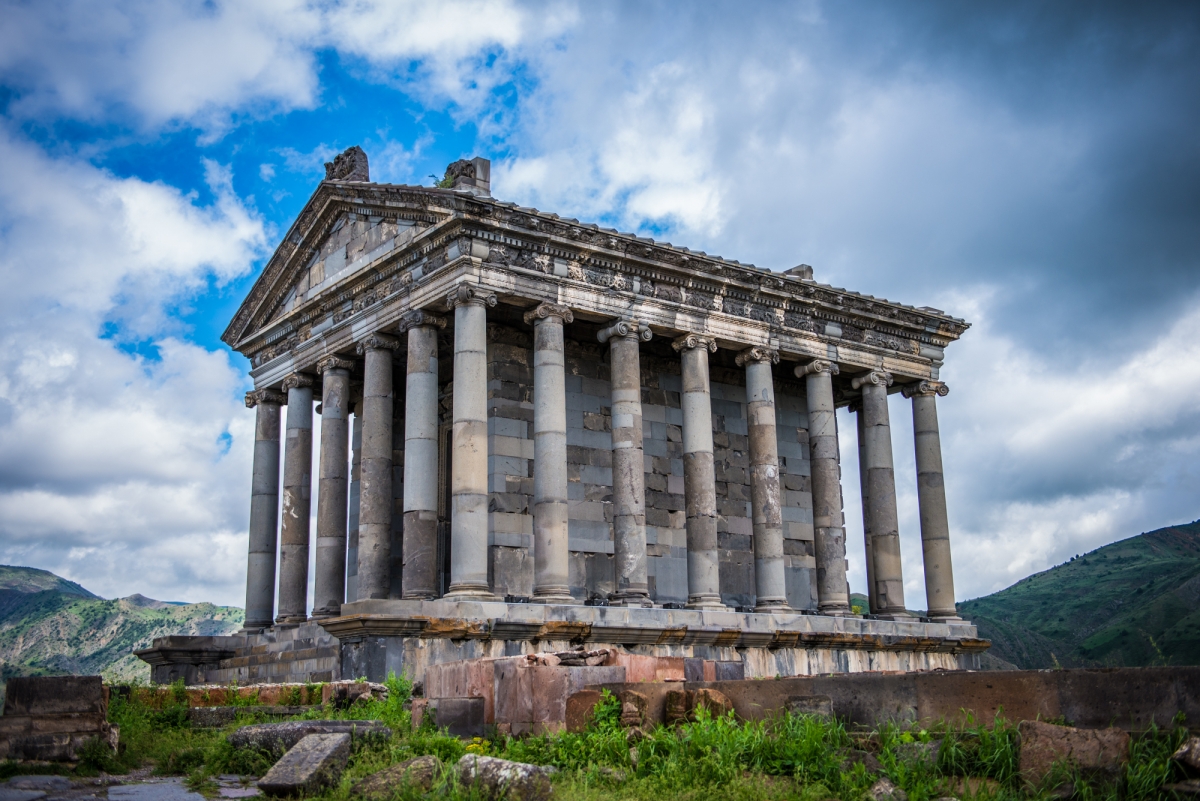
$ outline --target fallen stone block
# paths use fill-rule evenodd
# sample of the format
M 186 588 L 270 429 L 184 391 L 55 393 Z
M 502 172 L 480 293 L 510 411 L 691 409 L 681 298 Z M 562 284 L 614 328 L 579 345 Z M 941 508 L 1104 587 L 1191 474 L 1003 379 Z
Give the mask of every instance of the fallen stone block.
M 1039 721 L 1022 721 L 1018 728 L 1020 743 L 1019 765 L 1021 774 L 1028 783 L 1036 786 L 1042 784 L 1051 773 L 1056 762 L 1064 762 L 1087 773 L 1115 777 L 1128 762 L 1129 734 L 1117 728 L 1091 730 L 1055 725 Z
M 460 783 L 492 801 L 503 799 L 510 801 L 547 801 L 551 794 L 550 776 L 555 772 L 553 768 L 522 763 L 474 754 L 467 754 L 460 759 L 455 767 Z
M 828 717 L 833 717 L 832 697 L 825 695 L 813 695 L 811 696 L 790 696 L 786 703 L 786 709 L 788 713 L 798 715 L 814 715 Z
M 350 753 L 351 737 L 346 733 L 309 734 L 298 742 L 258 781 L 258 788 L 267 795 L 280 796 L 311 794 L 337 783 L 348 761 Z
M 618 700 L 621 705 L 621 714 L 620 721 L 623 727 L 630 728 L 640 728 L 646 726 L 648 701 L 645 695 L 632 691 L 625 690 L 618 694 Z
M 277 757 L 282 755 L 309 735 L 344 733 L 354 740 L 379 738 L 384 740 L 392 738 L 392 731 L 377 720 L 315 720 L 311 721 L 293 721 L 278 723 L 256 724 L 243 727 L 228 735 L 227 739 L 235 748 L 261 751 Z
M 432 715 L 434 723 L 439 730 L 446 730 L 450 735 L 462 738 L 482 737 L 485 733 L 485 699 L 478 697 L 468 697 L 464 698 L 447 698 L 429 699 L 426 714 Z
M 696 710 L 705 709 L 712 718 L 723 716 L 733 710 L 733 705 L 729 698 L 716 689 L 703 688 L 695 691 L 691 701 L 691 712 L 694 719 Z
M 942 740 L 938 739 L 927 743 L 916 742 L 912 743 L 902 743 L 894 747 L 894 751 L 897 758 L 903 761 L 918 764 L 930 770 L 935 768 L 939 759 Z
M 322 703 L 337 709 L 346 709 L 357 701 L 386 700 L 388 693 L 386 685 L 363 681 L 340 681 L 327 683 L 322 686 Z
M 571 695 L 568 699 L 566 707 L 566 731 L 574 733 L 584 732 L 594 721 L 594 707 L 602 699 L 602 692 L 594 690 L 582 690 Z
M 0 759 L 18 759 L 48 761 L 76 761 L 79 749 L 89 740 L 97 738 L 117 749 L 119 729 L 107 722 L 107 702 L 99 676 L 61 676 L 57 677 L 22 677 L 8 680 L 3 714 L 0 718 Z
M 436 756 L 428 755 L 407 760 L 371 775 L 356 784 L 351 791 L 351 796 L 369 801 L 389 801 L 399 788 L 408 786 L 428 793 L 442 773 L 442 763 Z
M 867 797 L 876 801 L 907 801 L 908 797 L 906 792 L 902 789 L 896 786 L 890 779 L 883 777 L 874 783 L 867 791 Z
M 1172 759 L 1182 767 L 1190 774 L 1200 773 L 1200 737 L 1190 737 L 1183 743 L 1177 751 L 1173 754 Z

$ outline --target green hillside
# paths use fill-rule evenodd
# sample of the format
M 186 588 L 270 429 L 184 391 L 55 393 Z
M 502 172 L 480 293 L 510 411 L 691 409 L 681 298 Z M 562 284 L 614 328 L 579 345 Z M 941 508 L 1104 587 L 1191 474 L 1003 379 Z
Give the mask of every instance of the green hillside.
M 131 654 L 134 649 L 147 647 L 155 637 L 179 634 L 196 635 L 228 634 L 238 629 L 244 620 L 243 610 L 233 607 L 219 607 L 209 603 L 176 604 L 157 601 L 138 595 L 112 600 L 101 599 L 82 587 L 43 570 L 22 567 L 0 566 L 0 680 L 22 675 L 101 674 L 112 680 L 149 679 L 149 667 Z
M 1093 666 L 1200 665 L 1200 520 L 1190 524 L 1166 528 L 1119 541 L 1022 580 L 1001 592 L 959 604 L 960 614 L 978 625 L 981 636 L 993 641 L 989 654 L 1026 669 Z

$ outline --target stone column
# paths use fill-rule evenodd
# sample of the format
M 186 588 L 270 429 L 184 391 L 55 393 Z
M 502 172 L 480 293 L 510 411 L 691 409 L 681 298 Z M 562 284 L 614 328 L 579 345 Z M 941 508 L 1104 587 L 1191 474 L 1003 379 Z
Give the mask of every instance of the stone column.
M 344 601 L 347 533 L 350 392 L 350 371 L 354 363 L 347 358 L 331 355 L 320 360 L 316 366 L 322 377 L 320 469 L 317 520 L 317 550 L 316 554 L 313 619 L 337 616 Z
M 860 485 L 860 501 L 863 523 L 865 558 L 865 569 L 868 587 L 868 610 L 872 615 L 879 611 L 878 596 L 874 579 L 874 562 L 868 511 L 867 477 L 864 417 L 861 400 L 850 403 L 850 410 L 855 414 Z
M 362 438 L 360 469 L 360 496 L 358 562 L 358 599 L 385 599 L 389 597 L 391 582 L 392 479 L 393 421 L 393 357 L 399 342 L 394 337 L 373 333 L 357 344 L 357 353 L 364 357 L 364 372 Z
M 262 629 L 273 625 L 280 468 L 280 407 L 288 398 L 279 392 L 264 389 L 245 393 L 246 407 L 257 409 L 252 474 L 252 490 L 249 535 L 245 620 L 243 630 L 250 631 Z
M 892 450 L 886 388 L 893 383 L 892 374 L 881 371 L 873 371 L 852 379 L 851 386 L 862 391 L 863 439 L 863 463 L 866 468 L 867 497 L 866 506 L 874 569 L 874 582 L 878 599 L 878 614 L 888 617 L 906 617 Z
M 447 296 L 447 303 L 455 313 L 454 345 L 451 504 L 451 582 L 447 598 L 492 598 L 488 577 L 488 489 L 487 485 L 488 445 L 487 424 L 486 309 L 496 304 L 496 295 L 467 285 L 461 285 Z
M 645 491 L 639 341 L 649 341 L 652 337 L 651 329 L 637 321 L 619 321 L 597 333 L 599 342 L 609 344 L 611 389 L 614 558 L 615 591 L 610 598 L 611 605 L 648 608 L 651 604 L 648 588 L 645 522 Z
M 756 612 L 789 611 L 786 595 L 778 447 L 772 365 L 779 362 L 778 350 L 754 346 L 736 356 L 736 365 L 745 367 L 748 423 L 753 535 L 755 560 Z
M 404 430 L 403 534 L 403 597 L 409 599 L 432 599 L 438 596 L 437 538 L 438 508 L 438 331 L 445 327 L 446 319 L 414 309 L 403 316 L 398 331 L 407 334 L 407 367 Z
M 313 376 L 296 372 L 282 382 L 287 395 L 283 480 L 283 492 L 277 622 L 281 624 L 304 623 L 307 619 L 307 599 L 310 534 L 313 395 Z
M 959 620 L 956 610 L 948 522 L 941 455 L 940 437 L 935 397 L 948 395 L 949 389 L 946 384 L 936 381 L 920 381 L 902 388 L 903 394 L 912 400 L 919 506 L 928 615 L 933 620 Z
M 843 616 L 851 614 L 846 573 L 846 552 L 842 494 L 840 480 L 840 457 L 832 376 L 840 371 L 837 365 L 827 360 L 816 359 L 794 369 L 797 377 L 805 377 L 809 428 L 809 443 L 815 555 L 817 574 L 818 611 L 823 614 Z
M 543 603 L 573 603 L 569 582 L 566 413 L 565 382 L 565 349 L 563 324 L 573 322 L 573 314 L 569 307 L 542 302 L 537 308 L 523 315 L 526 323 L 534 323 L 534 522 L 534 600 Z
M 689 601 L 686 607 L 701 609 L 725 609 L 720 596 L 716 501 L 708 354 L 718 349 L 714 339 L 695 334 L 686 334 L 676 339 L 671 345 L 682 357 L 683 460 L 684 464 Z

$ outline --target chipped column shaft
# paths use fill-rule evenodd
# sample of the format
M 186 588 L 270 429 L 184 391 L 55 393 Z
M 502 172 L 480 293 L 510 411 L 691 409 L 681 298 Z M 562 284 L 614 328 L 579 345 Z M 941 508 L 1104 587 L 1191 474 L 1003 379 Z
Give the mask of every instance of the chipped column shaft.
M 753 540 L 755 564 L 756 612 L 788 611 L 784 562 L 782 512 L 773 374 L 772 365 L 779 362 L 778 350 L 754 346 L 739 354 L 735 362 L 746 369 L 746 384 L 752 512 Z
M 282 513 L 277 622 L 281 624 L 303 623 L 307 620 L 307 600 L 310 533 L 313 400 L 313 376 L 296 372 L 282 382 L 287 395 L 287 405 L 284 456 Z
M 904 597 L 893 460 L 887 399 L 887 387 L 893 383 L 892 375 L 881 370 L 854 377 L 851 386 L 862 391 L 863 423 L 863 461 L 867 470 L 867 513 L 874 567 L 874 583 L 878 597 L 878 614 L 897 617 L 906 615 Z
M 870 524 L 868 512 L 867 471 L 865 455 L 866 451 L 865 443 L 866 437 L 865 433 L 864 416 L 861 399 L 850 404 L 851 411 L 855 414 L 856 423 L 859 472 L 861 509 L 863 520 L 865 559 L 865 569 L 868 587 L 868 611 L 875 615 L 879 610 L 878 595 L 874 579 L 874 562 Z
M 565 381 L 565 349 L 563 325 L 573 321 L 573 314 L 568 307 L 543 302 L 524 316 L 526 323 L 534 323 L 534 521 L 534 599 L 544 603 L 570 603 L 568 523 L 567 431 Z
M 720 594 L 716 501 L 708 354 L 718 349 L 715 340 L 695 334 L 685 334 L 672 343 L 673 348 L 681 353 L 682 365 L 683 460 L 684 464 L 688 575 L 688 608 L 724 609 Z
M 438 596 L 437 538 L 438 437 L 438 331 L 446 326 L 446 319 L 415 309 L 404 316 L 399 327 L 400 334 L 407 332 L 407 368 L 405 406 L 403 509 L 403 598 L 432 599 Z
M 315 577 L 312 618 L 338 616 L 344 599 L 349 481 L 348 467 L 349 453 L 350 370 L 354 364 L 351 360 L 336 356 L 326 356 L 316 364 L 322 377 L 320 472 L 318 498 Z
M 832 388 L 832 376 L 838 372 L 838 366 L 827 360 L 816 359 L 795 369 L 796 376 L 805 378 L 809 427 L 809 443 L 813 513 L 815 559 L 817 572 L 818 609 L 822 614 L 847 615 L 851 613 L 846 573 L 846 552 L 843 501 L 840 480 L 840 459 L 835 406 Z
M 936 396 L 947 396 L 949 389 L 944 383 L 936 381 L 921 381 L 902 388 L 903 395 L 912 399 L 919 507 L 928 616 L 933 619 L 959 619 L 956 611 L 949 531 L 936 404 Z
M 451 550 L 451 582 L 447 597 L 492 597 L 488 580 L 488 503 L 487 470 L 488 463 L 486 337 L 487 307 L 496 305 L 496 296 L 465 285 L 461 285 L 447 297 L 447 303 L 455 312 L 453 387 Z
M 610 344 L 611 384 L 613 513 L 615 590 L 610 602 L 615 605 L 641 607 L 650 606 L 648 586 L 645 520 L 645 490 L 639 342 L 652 339 L 652 330 L 637 321 L 620 321 L 598 332 L 598 341 Z
M 393 387 L 393 355 L 399 343 L 394 337 L 374 333 L 358 343 L 357 352 L 364 357 L 363 415 L 360 469 L 360 502 L 358 548 L 358 599 L 388 599 L 391 586 L 392 472 L 394 392 Z
M 247 407 L 256 409 L 255 439 L 253 459 L 251 511 L 250 516 L 245 624 L 242 629 L 251 630 L 268 627 L 273 624 L 280 469 L 280 408 L 287 396 L 271 390 L 258 390 L 246 393 L 245 400 Z

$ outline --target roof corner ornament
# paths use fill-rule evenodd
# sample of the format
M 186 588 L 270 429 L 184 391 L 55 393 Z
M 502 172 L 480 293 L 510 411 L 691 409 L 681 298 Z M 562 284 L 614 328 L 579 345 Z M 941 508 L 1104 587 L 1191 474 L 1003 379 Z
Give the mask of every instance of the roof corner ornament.
M 367 154 L 357 145 L 346 150 L 324 165 L 326 170 L 325 181 L 369 182 L 369 168 Z

